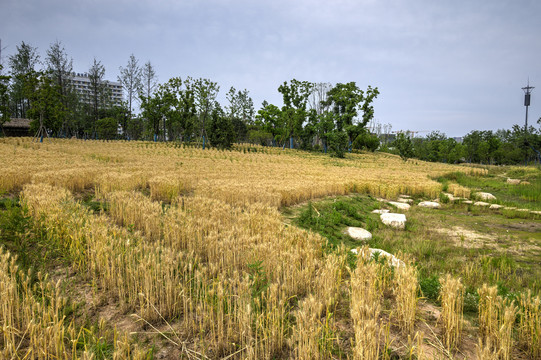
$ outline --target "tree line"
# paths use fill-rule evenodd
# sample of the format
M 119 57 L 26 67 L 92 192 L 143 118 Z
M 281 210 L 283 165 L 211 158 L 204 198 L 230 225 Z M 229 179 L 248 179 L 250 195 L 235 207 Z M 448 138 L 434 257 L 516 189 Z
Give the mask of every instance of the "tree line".
M 264 102 L 257 113 L 248 90 L 238 90 L 231 86 L 226 95 L 227 104 L 223 105 L 216 100 L 221 87 L 215 82 L 206 78 L 174 77 L 159 85 L 154 67 L 148 62 L 141 66 L 135 56 L 131 55 L 126 66 L 119 68 L 118 80 L 122 86 L 125 100 L 121 104 L 114 103 L 105 80 L 105 68 L 96 58 L 88 70 L 88 94 L 83 98 L 73 85 L 73 62 L 60 42 L 56 41 L 51 45 L 43 62 L 36 48 L 24 42 L 17 46 L 17 52 L 8 58 L 9 73 L 0 77 L 0 125 L 12 118 L 31 118 L 33 132 L 42 126 L 50 136 L 86 138 L 197 142 L 203 146 L 230 147 L 235 141 L 246 141 L 272 146 L 293 147 L 307 150 L 318 149 L 343 157 L 345 152 L 354 148 L 377 148 L 379 140 L 367 131 L 366 126 L 374 116 L 373 100 L 380 94 L 377 88 L 360 89 L 355 82 L 332 84 L 293 80 L 284 82 L 277 89 L 284 99 L 281 107 Z M 134 113 L 134 108 L 140 109 L 139 113 Z
M 541 118 L 536 122 L 540 125 L 538 129 L 532 126 L 525 128 L 518 125 L 513 125 L 512 129 L 501 129 L 494 132 L 474 130 L 464 136 L 462 142 L 457 142 L 454 138 L 449 138 L 444 134 L 438 131 L 432 132 L 423 138 L 410 138 L 404 133 L 398 134 L 395 140 L 380 150 L 398 154 L 404 159 L 415 158 L 426 161 L 450 163 L 459 163 L 464 162 L 497 165 L 535 163 L 541 164 Z
M 234 142 L 249 142 L 263 145 L 321 151 L 342 158 L 346 152 L 355 150 L 386 151 L 398 154 L 405 159 L 413 157 L 423 160 L 452 163 L 469 162 L 492 164 L 516 164 L 534 160 L 540 162 L 541 130 L 533 127 L 524 129 L 516 125 L 511 130 L 485 131 L 473 131 L 466 135 L 462 144 L 436 131 L 423 138 L 412 138 L 400 133 L 392 143 L 387 142 L 388 134 L 382 134 L 373 126 L 374 116 L 373 102 L 379 94 L 378 88 L 369 86 L 364 91 L 354 82 L 331 84 L 295 80 L 285 81 L 276 89 L 282 95 L 282 105 L 278 106 L 264 101 L 257 112 L 248 90 L 238 90 L 232 87 L 225 93 L 226 103 L 222 105 L 218 100 L 219 84 L 207 78 L 174 77 L 163 83 L 158 83 L 156 71 L 150 61 L 141 66 L 132 53 L 125 67 L 120 66 L 117 78 L 123 89 L 124 100 L 120 103 L 115 102 L 105 79 L 105 67 L 95 57 L 87 73 L 88 89 L 84 97 L 74 86 L 73 62 L 60 42 L 56 41 L 48 48 L 43 62 L 36 48 L 24 42 L 19 45 L 15 54 L 8 57 L 9 70 L 5 76 L 0 63 L 0 126 L 11 118 L 32 118 L 32 132 L 42 128 L 50 136 L 101 139 L 151 140 L 156 141 L 178 141 L 206 147 L 230 148 Z

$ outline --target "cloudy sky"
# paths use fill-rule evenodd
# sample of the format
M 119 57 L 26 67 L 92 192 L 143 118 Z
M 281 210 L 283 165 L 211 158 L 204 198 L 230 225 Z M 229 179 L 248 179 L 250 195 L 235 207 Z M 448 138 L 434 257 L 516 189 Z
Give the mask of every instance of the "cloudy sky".
M 533 89 L 528 123 L 534 124 L 541 116 L 541 1 L 537 0 L 277 0 L 271 1 L 243 0 L 85 0 L 0 0 L 0 33 L 3 64 L 22 41 L 37 47 L 43 59 L 50 44 L 59 39 L 73 60 L 75 72 L 87 72 L 94 57 L 106 66 L 106 79 L 117 80 L 119 66 L 125 66 L 132 52 L 141 63 L 149 61 L 155 66 L 161 83 L 174 76 L 208 77 L 221 86 L 222 100 L 229 87 L 249 90 L 258 110 L 263 99 L 278 105 L 282 104 L 277 88 L 284 81 L 293 79 L 333 83 L 355 81 L 359 87 L 377 86 L 381 94 L 375 102 L 375 117 L 378 122 L 392 125 L 393 130 L 442 131 L 449 136 L 461 136 L 474 129 L 510 128 L 514 124 L 524 124 L 523 88 L 529 79 Z

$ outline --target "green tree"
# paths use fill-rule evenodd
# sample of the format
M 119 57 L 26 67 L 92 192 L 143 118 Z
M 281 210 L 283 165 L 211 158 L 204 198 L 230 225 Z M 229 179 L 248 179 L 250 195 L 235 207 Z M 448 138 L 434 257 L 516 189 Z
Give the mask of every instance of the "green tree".
M 102 118 L 96 121 L 96 131 L 98 135 L 99 139 L 107 139 L 109 140 L 117 138 L 118 130 L 118 123 L 117 119 L 110 117 L 105 117 L 107 118 Z
M 229 104 L 226 108 L 227 113 L 234 127 L 236 135 L 238 140 L 244 140 L 247 135 L 248 127 L 254 125 L 254 110 L 253 101 L 249 95 L 248 90 L 238 91 L 232 86 L 226 95 Z
M 146 118 L 146 130 L 148 135 L 156 140 L 161 133 L 160 131 L 160 127 L 164 118 L 169 105 L 166 100 L 162 91 L 156 91 L 153 95 L 149 97 L 141 96 L 141 103 L 142 115 L 145 120 Z M 165 141 L 165 137 L 163 140 Z
M 99 119 L 99 113 L 101 109 L 105 108 L 109 105 L 110 101 L 110 95 L 107 89 L 106 84 L 104 80 L 105 72 L 105 67 L 101 63 L 94 58 L 93 63 L 90 68 L 88 72 L 89 84 L 90 98 L 88 99 L 91 106 L 91 117 L 94 123 Z M 92 128 L 94 131 L 94 124 L 92 124 Z
M 0 63 L 0 136 L 3 132 L 3 124 L 10 120 L 9 94 L 9 83 L 10 77 L 6 75 L 1 75 L 3 67 Z
M 354 140 L 363 130 L 374 115 L 373 101 L 379 94 L 378 88 L 372 88 L 370 85 L 365 92 L 358 87 L 355 82 L 350 82 L 345 84 L 341 83 L 336 84 L 328 93 L 326 104 L 330 106 L 335 115 L 336 129 L 339 131 L 346 130 L 350 142 Z M 355 120 L 361 110 L 362 116 L 360 120 L 355 121 Z
M 216 98 L 220 88 L 218 84 L 208 79 L 201 78 L 194 81 L 194 87 L 195 102 L 199 120 L 197 125 L 197 129 L 201 138 L 205 139 L 206 133 L 206 122 L 207 118 L 212 111 L 213 107 L 216 103 Z
M 196 123 L 196 110 L 193 80 L 189 76 L 183 81 L 179 76 L 171 79 L 166 83 L 159 87 L 158 93 L 164 98 L 164 110 L 165 122 L 167 130 L 171 139 L 181 138 L 183 140 L 193 135 Z
M 72 71 L 73 67 L 73 60 L 69 58 L 64 48 L 59 41 L 55 41 L 47 51 L 47 55 L 45 61 L 48 76 L 52 79 L 58 90 L 59 94 L 59 99 L 62 109 L 60 121 L 61 125 L 57 132 L 61 131 L 63 136 L 70 136 L 76 133 L 76 127 L 74 120 L 77 116 L 78 97 L 71 84 Z
M 29 86 L 26 82 L 28 80 L 36 73 L 35 65 L 39 64 L 39 55 L 37 52 L 37 48 L 31 46 L 23 41 L 20 46 L 17 46 L 17 53 L 8 58 L 8 62 L 10 67 L 11 82 L 11 92 L 10 96 L 12 103 L 12 116 L 16 118 L 27 118 L 27 111 L 30 107 L 30 100 L 26 97 Z
M 344 158 L 347 150 L 348 144 L 348 136 L 346 132 L 342 130 L 335 130 L 327 134 L 328 145 L 329 151 L 332 157 Z
M 284 104 L 281 111 L 283 122 L 286 132 L 286 137 L 302 136 L 304 128 L 303 127 L 308 115 L 307 108 L 308 100 L 314 85 L 310 82 L 293 79 L 289 84 L 286 82 L 279 86 L 278 90 L 282 95 Z
M 285 128 L 281 110 L 277 106 L 268 103 L 264 101 L 261 108 L 258 112 L 256 116 L 256 124 L 262 128 L 266 132 L 270 133 L 272 136 L 273 146 L 276 145 L 276 142 L 281 143 L 285 142 L 286 136 L 287 136 Z
M 235 134 L 232 123 L 230 117 L 226 116 L 218 103 L 216 102 L 213 107 L 211 115 L 207 124 L 207 132 L 210 145 L 217 148 L 222 149 L 230 149 L 233 143 Z
M 413 147 L 413 145 L 411 139 L 403 133 L 398 133 L 393 145 L 397 149 L 400 156 L 404 161 L 406 161 L 414 156 Z
M 353 148 L 358 150 L 364 149 L 373 152 L 379 147 L 380 143 L 379 139 L 376 135 L 370 134 L 365 128 L 356 138 L 353 142 Z

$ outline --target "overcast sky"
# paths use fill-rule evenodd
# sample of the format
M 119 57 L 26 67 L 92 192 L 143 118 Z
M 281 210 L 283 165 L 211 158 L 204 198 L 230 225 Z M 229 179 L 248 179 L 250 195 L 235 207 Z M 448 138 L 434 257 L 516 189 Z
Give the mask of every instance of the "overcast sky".
M 281 107 L 282 101 L 277 89 L 282 82 L 293 79 L 333 83 L 355 81 L 362 90 L 369 85 L 379 88 L 380 94 L 375 104 L 375 119 L 382 124 L 392 123 L 393 130 L 441 131 L 450 136 L 461 136 L 474 129 L 494 130 L 524 123 L 523 88 L 529 80 L 534 87 L 528 122 L 535 125 L 541 114 L 541 1 L 537 0 L 298 0 L 257 1 L 253 0 L 141 0 L 137 1 L 117 0 L 0 0 L 0 33 L 3 64 L 22 41 L 38 48 L 43 59 L 50 44 L 59 39 L 74 60 L 74 72 L 86 72 L 95 56 L 106 68 L 106 79 L 116 80 L 120 66 L 125 66 L 131 53 L 142 63 L 150 60 L 156 69 L 161 83 L 175 76 L 205 77 L 219 83 L 222 103 L 229 87 L 249 90 L 257 111 L 264 99 Z

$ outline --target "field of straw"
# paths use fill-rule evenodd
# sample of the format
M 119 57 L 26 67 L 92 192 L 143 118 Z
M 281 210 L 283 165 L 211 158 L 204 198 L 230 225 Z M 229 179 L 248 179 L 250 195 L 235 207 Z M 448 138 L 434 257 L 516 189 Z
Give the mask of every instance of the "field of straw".
M 349 154 L 346 159 L 333 159 L 328 156 L 271 148 L 238 145 L 233 151 L 205 150 L 164 143 L 49 140 L 39 143 L 26 139 L 0 139 L 0 192 L 4 198 L 18 199 L 30 226 L 20 240 L 32 238 L 41 257 L 51 264 L 40 269 L 24 268 L 18 258 L 26 255 L 0 246 L 0 359 L 328 359 L 461 358 L 463 286 L 460 279 L 448 275 L 441 279 L 441 317 L 437 328 L 427 328 L 419 318 L 417 273 L 413 261 L 407 260 L 398 268 L 369 259 L 367 248 L 360 250 L 353 262 L 348 261 L 349 248 L 326 252 L 324 237 L 285 223 L 279 209 L 326 196 L 360 193 L 389 199 L 401 194 L 436 198 L 442 186 L 432 178 L 451 172 L 483 173 L 484 169 L 403 160 L 387 154 Z M 516 347 L 525 358 L 541 359 L 541 306 L 539 297 L 524 293 L 518 304 L 499 297 L 492 287 L 480 288 L 479 331 L 474 353 L 481 359 L 510 359 Z M 456 187 L 455 195 L 463 195 L 464 188 Z

